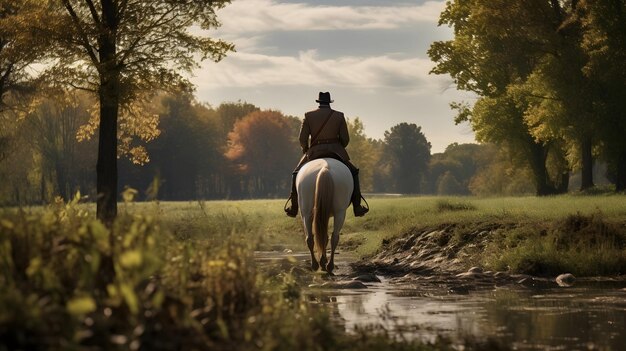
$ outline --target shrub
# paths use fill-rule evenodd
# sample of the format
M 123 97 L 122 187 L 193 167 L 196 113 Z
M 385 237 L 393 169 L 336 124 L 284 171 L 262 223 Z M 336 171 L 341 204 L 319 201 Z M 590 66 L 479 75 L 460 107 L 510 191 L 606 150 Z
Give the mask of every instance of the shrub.
M 488 267 L 498 270 L 509 270 L 513 272 L 544 276 L 552 276 L 567 272 L 580 276 L 617 275 L 626 273 L 626 234 L 624 227 L 604 220 L 601 213 L 586 216 L 580 214 L 570 215 L 560 220 L 556 220 L 550 223 L 523 226 L 503 233 L 503 237 L 492 242 L 488 251 L 492 253 L 485 258 Z

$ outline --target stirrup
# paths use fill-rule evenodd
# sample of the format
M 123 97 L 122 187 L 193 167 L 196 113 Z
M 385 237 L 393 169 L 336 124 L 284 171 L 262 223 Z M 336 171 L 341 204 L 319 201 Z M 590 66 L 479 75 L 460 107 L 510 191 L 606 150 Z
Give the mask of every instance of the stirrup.
M 369 205 L 364 197 L 361 194 L 360 199 L 362 199 L 364 201 L 366 206 L 364 206 L 360 204 L 358 210 L 353 203 L 353 208 L 355 217 L 359 217 L 363 216 L 367 213 L 369 212 Z
M 293 208 L 295 207 L 292 200 L 292 205 L 291 207 L 287 207 L 287 206 L 292 198 L 292 196 L 290 196 L 287 200 L 284 206 L 284 210 L 287 216 L 292 217 L 296 217 L 298 212 L 298 210 L 297 208 Z

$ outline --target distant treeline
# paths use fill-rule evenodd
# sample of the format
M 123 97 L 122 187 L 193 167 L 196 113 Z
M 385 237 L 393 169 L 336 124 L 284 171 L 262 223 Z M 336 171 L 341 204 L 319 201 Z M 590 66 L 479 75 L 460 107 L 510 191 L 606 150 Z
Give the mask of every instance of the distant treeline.
M 297 138 L 302 119 L 270 110 L 264 110 L 245 102 L 223 103 L 215 108 L 198 102 L 190 95 L 163 95 L 148 103 L 154 115 L 139 118 L 141 125 L 120 124 L 127 131 L 120 134 L 120 193 L 126 186 L 138 190 L 140 199 L 181 200 L 218 199 L 279 198 L 288 196 L 292 171 L 302 154 Z M 530 194 L 536 191 L 529 167 L 512 163 L 505 149 L 489 144 L 450 144 L 443 153 L 431 154 L 431 146 L 420 127 L 410 123 L 400 123 L 386 131 L 382 140 L 368 138 L 364 133 L 364 126 L 359 118 L 349 118 L 350 143 L 347 149 L 353 161 L 361 170 L 362 187 L 365 192 L 387 193 L 463 195 Z M 2 120 L 3 133 L 0 142 L 0 202 L 5 205 L 48 203 L 58 196 L 68 199 L 78 191 L 85 195 L 94 196 L 97 137 L 93 137 L 93 102 L 85 95 L 75 94 L 70 98 L 41 100 L 30 113 L 18 120 Z

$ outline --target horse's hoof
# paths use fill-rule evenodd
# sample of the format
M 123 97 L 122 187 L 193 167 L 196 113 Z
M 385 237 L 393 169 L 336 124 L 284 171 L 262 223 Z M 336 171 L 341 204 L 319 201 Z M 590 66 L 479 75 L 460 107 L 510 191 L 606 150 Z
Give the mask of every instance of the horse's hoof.
M 318 263 L 314 261 L 314 262 L 311 263 L 311 267 L 312 271 L 317 271 L 319 268 L 320 267 Z
M 326 271 L 330 274 L 332 274 L 332 272 L 334 269 L 335 268 L 333 263 L 330 263 L 326 265 L 325 270 Z
M 327 261 L 326 257 L 322 256 L 320 259 L 319 265 L 320 264 L 322 270 L 325 271 L 327 270 Z

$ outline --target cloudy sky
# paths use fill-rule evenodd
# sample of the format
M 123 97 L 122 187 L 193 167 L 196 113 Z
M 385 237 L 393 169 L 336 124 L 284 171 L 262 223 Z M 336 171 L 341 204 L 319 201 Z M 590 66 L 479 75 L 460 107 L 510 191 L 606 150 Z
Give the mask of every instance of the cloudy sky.
M 433 66 L 426 53 L 432 41 L 450 39 L 453 33 L 449 28 L 436 26 L 439 15 L 446 1 L 345 0 L 235 0 L 217 14 L 223 26 L 210 35 L 235 43 L 236 51 L 219 63 L 205 62 L 192 79 L 197 86 L 198 99 L 216 106 L 225 101 L 246 101 L 265 109 L 279 110 L 286 114 L 302 117 L 306 111 L 316 108 L 315 100 L 319 91 L 329 91 L 335 101 L 333 108 L 344 112 L 348 118 L 360 117 L 365 126 L 365 132 L 369 137 L 382 138 L 385 131 L 402 121 L 419 125 L 433 147 L 432 152 L 442 152 L 451 142 L 473 142 L 473 135 L 468 125 L 453 125 L 454 112 L 449 109 L 448 102 L 473 99 L 469 94 L 454 90 L 450 77 L 427 74 Z

